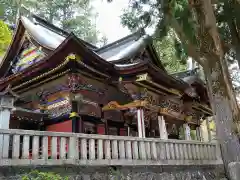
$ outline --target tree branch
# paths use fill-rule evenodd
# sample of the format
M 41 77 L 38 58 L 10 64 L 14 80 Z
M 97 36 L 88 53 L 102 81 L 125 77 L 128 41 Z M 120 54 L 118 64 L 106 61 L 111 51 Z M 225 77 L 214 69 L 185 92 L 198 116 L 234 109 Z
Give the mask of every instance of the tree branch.
M 188 55 L 190 56 L 198 63 L 202 66 L 204 67 L 205 66 L 205 62 L 202 58 L 201 60 L 200 54 L 197 52 L 197 48 L 194 44 L 193 45 L 190 41 L 185 35 L 182 28 L 179 24 L 175 18 L 171 18 L 171 20 L 169 16 L 170 23 L 171 21 L 170 26 L 174 29 L 182 43 L 186 45 L 188 51 Z

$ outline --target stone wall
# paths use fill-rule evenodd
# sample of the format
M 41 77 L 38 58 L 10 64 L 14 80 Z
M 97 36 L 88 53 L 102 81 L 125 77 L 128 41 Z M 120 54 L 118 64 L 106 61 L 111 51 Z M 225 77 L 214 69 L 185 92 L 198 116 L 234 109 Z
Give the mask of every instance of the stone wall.
M 70 167 L 72 166 L 64 167 L 51 167 L 52 168 L 46 167 L 36 167 L 34 168 L 18 167 L 0 168 L 0 179 L 2 180 L 6 179 L 7 180 L 20 180 L 23 175 L 28 173 L 34 170 L 38 170 L 44 172 L 54 172 L 59 174 L 64 177 L 65 176 L 69 177 L 69 179 L 76 180 L 225 180 L 223 172 L 224 171 L 222 166 L 189 166 L 152 166 L 120 167 Z

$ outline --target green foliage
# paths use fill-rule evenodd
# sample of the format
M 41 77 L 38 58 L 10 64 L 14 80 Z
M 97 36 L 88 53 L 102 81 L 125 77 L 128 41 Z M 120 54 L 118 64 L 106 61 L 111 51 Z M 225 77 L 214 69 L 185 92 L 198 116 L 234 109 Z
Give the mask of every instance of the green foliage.
M 167 36 L 164 37 L 160 40 L 155 40 L 154 42 L 154 46 L 159 56 L 162 63 L 166 69 L 169 73 L 179 72 L 185 70 L 186 70 L 186 58 L 184 57 L 179 57 L 184 53 L 179 53 L 180 49 L 177 51 L 175 46 L 177 45 L 176 40 L 174 37 L 173 32 L 169 31 Z
M 23 176 L 22 179 L 23 180 L 69 180 L 69 178 L 67 177 L 62 177 L 58 174 L 57 174 L 50 172 L 45 172 L 33 171 L 28 174 Z
M 115 168 L 110 167 L 109 169 L 109 173 L 111 178 L 109 179 L 113 179 L 116 180 L 114 179 L 119 180 L 123 180 L 127 179 L 123 176 L 125 175 L 121 173 L 120 170 L 119 170 Z
M 197 140 L 196 131 L 197 130 L 192 130 L 191 129 L 190 134 L 192 140 Z
M 4 22 L 0 20 L 0 57 L 2 57 L 7 49 L 9 44 L 10 44 L 12 36 L 11 32 L 8 27 Z
M 185 139 L 184 128 L 181 126 L 179 129 L 179 139 L 184 140 Z M 197 140 L 196 131 L 197 130 L 190 130 L 190 135 L 192 140 Z
M 153 35 L 154 41 L 154 45 L 159 56 L 161 61 L 165 67 L 168 72 L 172 73 L 181 71 L 186 70 L 186 61 L 188 57 L 185 48 L 182 44 L 176 37 L 175 33 L 169 26 L 169 22 L 164 15 L 165 11 L 168 11 L 165 7 L 166 3 L 160 6 L 164 8 L 159 9 L 159 1 L 140 0 L 142 1 L 131 1 L 128 9 L 125 9 L 123 15 L 121 16 L 121 20 L 122 24 L 130 29 L 130 30 L 135 31 L 140 28 L 148 27 L 157 29 Z M 173 5 L 174 11 L 173 13 L 177 16 L 180 14 L 184 14 L 189 17 L 189 12 L 185 7 L 188 2 L 187 0 L 183 0 L 178 2 Z M 192 30 L 192 26 L 189 22 L 187 17 L 186 19 L 178 19 L 186 28 L 186 30 L 190 35 L 194 37 L 194 33 Z
M 140 27 L 148 27 L 155 28 L 155 32 L 154 37 L 161 39 L 167 35 L 170 27 L 171 21 L 168 16 L 169 14 L 177 20 L 183 30 L 184 34 L 190 42 L 196 46 L 198 51 L 202 51 L 201 54 L 202 56 L 205 52 L 200 49 L 201 44 L 201 38 L 198 33 L 199 29 L 199 20 L 196 16 L 197 9 L 193 10 L 189 4 L 190 1 L 186 0 L 174 0 L 166 1 L 158 0 L 154 1 L 148 0 L 134 0 L 129 3 L 129 7 L 122 16 L 122 25 L 129 27 L 132 31 Z M 240 50 L 240 5 L 239 1 L 230 0 L 220 0 L 214 3 L 214 7 L 215 13 L 220 34 L 225 53 L 233 59 L 237 59 L 240 66 L 240 53 L 235 52 Z M 184 46 L 185 42 L 181 42 L 175 47 L 178 57 L 186 58 L 187 53 Z M 145 25 L 142 25 L 142 16 L 148 16 L 152 20 L 145 21 Z

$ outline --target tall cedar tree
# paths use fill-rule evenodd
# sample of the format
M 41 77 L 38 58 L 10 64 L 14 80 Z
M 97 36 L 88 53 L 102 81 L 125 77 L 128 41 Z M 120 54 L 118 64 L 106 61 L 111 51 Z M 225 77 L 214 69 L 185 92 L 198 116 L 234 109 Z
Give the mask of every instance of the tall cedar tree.
M 225 56 L 229 54 L 229 50 L 233 48 L 234 43 L 238 44 L 238 19 L 240 16 L 236 16 L 237 10 L 236 10 L 230 14 L 226 11 L 226 7 L 236 8 L 240 6 L 237 1 L 226 1 L 222 0 L 218 1 L 204 0 L 158 0 L 154 1 L 150 0 L 132 0 L 130 6 L 131 16 L 129 13 L 125 13 L 125 22 L 130 28 L 151 26 L 152 25 L 156 25 L 156 29 L 155 36 L 163 37 L 170 28 L 171 28 L 175 31 L 181 41 L 181 45 L 188 55 L 196 61 L 203 67 L 207 80 L 211 105 L 215 115 L 217 132 L 217 137 L 220 144 L 225 167 L 231 162 L 240 161 L 240 155 L 239 132 L 240 113 L 232 86 Z M 235 34 L 232 32 L 231 36 L 226 32 L 234 30 L 230 28 L 234 28 Z M 227 26 L 231 23 L 233 27 Z M 233 41 L 234 37 L 237 42 Z M 211 4 L 215 2 L 216 4 Z

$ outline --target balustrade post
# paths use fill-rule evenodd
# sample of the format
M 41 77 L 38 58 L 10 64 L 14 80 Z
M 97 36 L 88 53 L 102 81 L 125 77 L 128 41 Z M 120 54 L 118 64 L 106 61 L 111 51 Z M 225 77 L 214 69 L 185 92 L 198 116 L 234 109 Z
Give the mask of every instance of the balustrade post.
M 156 144 L 155 142 L 151 142 L 151 149 L 150 147 L 151 155 L 151 159 L 156 160 L 158 159 L 157 155 L 157 151 Z
M 51 159 L 57 159 L 57 137 L 51 137 Z
M 87 159 L 87 139 L 82 138 L 80 141 L 81 141 L 80 150 L 81 159 L 85 159 L 83 160 Z
M 176 159 L 180 159 L 179 145 L 181 144 L 176 143 L 174 144 L 175 150 L 175 157 Z
M 188 154 L 188 156 L 189 160 L 193 160 L 193 155 L 192 151 L 191 144 L 187 144 Z
M 187 144 L 183 144 L 184 160 L 188 160 L 189 159 L 188 150 Z
M 41 146 L 42 152 L 42 157 L 41 155 L 42 159 L 43 159 L 47 160 L 48 158 L 48 137 L 47 136 L 43 136 L 42 139 L 42 148 Z
M 105 140 L 104 145 L 104 149 L 105 159 L 111 159 L 111 151 L 110 144 L 110 140 Z
M 23 153 L 22 158 L 24 159 L 28 159 L 29 157 L 29 147 L 30 147 L 29 143 L 30 139 L 29 135 L 24 135 L 23 138 Z
M 148 141 L 145 142 L 145 147 L 147 159 L 151 159 L 151 149 L 150 142 Z
M 138 146 L 138 142 L 137 141 L 133 141 L 133 159 L 135 160 L 139 159 Z
M 168 159 L 169 155 L 168 157 L 169 154 L 167 142 L 166 143 L 162 142 L 158 143 L 158 145 L 159 149 L 158 147 L 159 151 L 159 156 L 161 160 Z
M 215 144 L 211 144 L 211 160 L 215 160 L 216 158 L 216 148 Z
M 146 151 L 144 141 L 140 141 L 139 144 L 139 155 L 141 160 L 145 160 L 146 158 Z
M 60 159 L 66 159 L 66 138 L 65 137 L 61 137 L 60 140 Z
M 32 155 L 33 159 L 38 159 L 39 157 L 39 136 L 34 136 L 33 138 L 33 142 Z
M 171 159 L 175 159 L 175 154 L 174 143 L 170 142 L 169 144 L 170 158 Z
M 97 144 L 97 152 L 98 150 L 97 154 L 97 158 L 99 159 L 103 159 L 103 140 L 102 139 L 98 139 Z
M 170 145 L 167 141 L 165 144 L 165 149 L 166 157 L 168 160 L 172 158 L 171 157 L 170 151 L 171 153 Z
M 15 159 L 19 159 L 20 153 L 20 135 L 13 135 L 13 148 L 12 157 Z
M 77 152 L 78 154 L 77 150 L 76 146 L 77 148 L 77 138 L 75 137 L 70 137 L 69 140 L 69 149 L 68 147 L 69 151 L 69 159 L 74 159 L 72 160 L 77 159 Z
M 131 141 L 126 141 L 126 155 L 127 159 L 132 159 L 132 145 Z
M 208 159 L 209 160 L 213 159 L 212 158 L 211 151 L 211 145 L 207 145 Z
M 126 154 L 124 153 L 126 152 L 125 149 L 125 142 L 122 140 L 120 140 L 119 143 L 119 153 L 120 159 L 125 159 Z
M 183 144 L 179 143 L 181 144 L 177 144 L 179 145 L 179 159 L 183 160 L 184 158 L 184 153 Z
M 118 159 L 118 141 L 116 140 L 112 140 L 111 145 L 112 143 L 112 159 Z
M 95 160 L 95 139 L 90 139 L 89 142 L 89 159 L 91 160 Z
M 200 156 L 200 151 L 199 146 L 201 145 L 197 144 L 196 147 L 196 154 L 197 156 L 196 157 L 199 161 L 201 159 Z
M 195 144 L 191 144 L 190 148 L 191 147 L 192 156 L 193 160 L 196 160 L 197 158 L 196 149 L 196 145 Z
M 204 151 L 202 143 L 199 147 L 200 151 L 200 159 L 203 160 L 204 158 Z
M 2 158 L 6 159 L 5 158 L 7 159 L 8 157 L 9 149 L 9 145 L 10 135 L 9 134 L 5 134 L 3 135 L 3 139 L 2 154 Z

